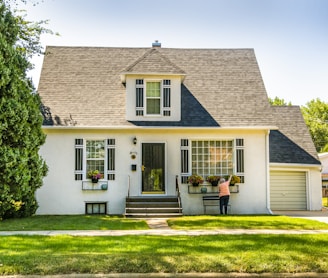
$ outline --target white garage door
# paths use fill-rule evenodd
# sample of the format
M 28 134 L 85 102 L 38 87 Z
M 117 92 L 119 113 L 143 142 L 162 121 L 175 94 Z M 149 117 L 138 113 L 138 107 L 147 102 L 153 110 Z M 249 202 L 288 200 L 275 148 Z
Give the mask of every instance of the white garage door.
M 306 193 L 306 172 L 282 171 L 270 171 L 270 192 L 271 210 L 307 210 Z

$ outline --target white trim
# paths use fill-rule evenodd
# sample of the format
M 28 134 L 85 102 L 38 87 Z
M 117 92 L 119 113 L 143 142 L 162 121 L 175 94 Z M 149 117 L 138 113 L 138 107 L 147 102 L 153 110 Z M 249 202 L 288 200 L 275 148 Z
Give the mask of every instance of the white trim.
M 266 135 L 265 144 L 265 162 L 267 166 L 266 169 L 266 197 L 267 209 L 270 214 L 274 214 L 273 213 L 271 209 L 270 189 L 271 188 L 270 177 L 270 164 L 269 145 L 269 139 L 270 131 L 268 131 Z
M 146 72 L 135 72 L 131 73 L 127 72 L 121 72 L 120 77 L 122 83 L 125 83 L 127 78 L 125 77 L 132 76 L 130 77 L 137 76 L 152 76 L 163 77 L 161 76 L 168 77 L 172 76 L 175 77 L 180 77 L 181 82 L 182 84 L 186 76 L 186 74 L 178 74 L 170 73 L 154 72 L 150 73 Z
M 321 164 L 305 164 L 287 163 L 270 163 L 269 166 L 271 167 L 275 167 L 275 169 L 280 170 L 294 170 L 298 168 L 307 168 L 311 167 L 321 169 Z M 304 171 L 304 169 L 301 170 Z
M 192 127 L 176 126 L 172 127 L 168 126 L 155 126 L 157 127 L 151 126 L 152 127 L 144 126 L 135 126 L 131 125 L 132 126 L 77 126 L 42 126 L 42 129 L 47 130 L 67 130 L 65 129 L 72 130 L 138 130 L 142 129 L 153 130 L 203 130 L 207 131 L 210 130 L 220 130 L 224 131 L 226 130 L 230 131 L 235 130 L 256 130 L 254 131 L 263 130 L 278 130 L 278 127 L 274 126 L 257 126 L 247 127 L 243 126 L 225 127 Z

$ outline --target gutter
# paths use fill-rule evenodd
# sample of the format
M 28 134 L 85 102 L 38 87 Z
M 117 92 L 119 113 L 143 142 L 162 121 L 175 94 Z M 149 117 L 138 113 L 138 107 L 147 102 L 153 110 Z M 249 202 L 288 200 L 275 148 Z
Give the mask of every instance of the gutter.
M 275 126 L 241 126 L 219 127 L 199 127 L 187 126 L 189 127 L 181 126 L 149 126 L 151 127 L 145 126 L 97 126 L 47 126 L 43 125 L 41 129 L 48 130 L 164 130 L 162 129 L 169 130 L 206 130 L 204 131 L 212 130 L 210 131 L 217 130 L 229 131 L 234 130 L 276 130 L 279 128 Z
M 265 140 L 265 158 L 267 167 L 266 168 L 266 208 L 269 214 L 272 215 L 273 215 L 273 213 L 270 207 L 270 166 L 269 147 L 269 140 L 270 130 L 268 130 Z
M 289 163 L 270 163 L 270 166 L 277 167 L 283 167 L 285 171 L 286 169 L 286 167 L 295 168 L 301 168 L 306 167 L 306 168 L 310 167 L 317 168 L 321 171 L 322 165 L 320 164 L 305 164 Z

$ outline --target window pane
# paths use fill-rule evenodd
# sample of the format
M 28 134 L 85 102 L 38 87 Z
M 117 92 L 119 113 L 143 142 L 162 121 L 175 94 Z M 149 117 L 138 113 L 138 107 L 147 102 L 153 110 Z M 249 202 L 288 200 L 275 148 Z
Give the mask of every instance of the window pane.
M 98 170 L 101 172 L 100 173 L 104 174 L 104 167 L 105 147 L 105 141 L 103 140 L 87 140 L 86 145 L 86 151 L 87 157 L 86 166 L 86 170 L 87 174 L 90 171 L 94 170 Z
M 149 97 L 160 97 L 160 82 L 147 82 L 147 87 L 146 85 L 147 91 L 147 92 L 146 96 Z
M 95 170 L 99 170 L 100 173 L 104 174 L 104 161 L 102 160 L 87 160 L 87 172 Z
M 87 158 L 104 158 L 104 141 L 102 140 L 88 140 L 87 143 L 86 150 L 87 154 Z
M 160 114 L 160 99 L 147 99 L 147 114 Z
M 192 173 L 201 175 L 205 178 L 210 175 L 227 175 L 233 173 L 233 141 L 229 140 L 218 141 L 211 140 L 207 141 L 191 141 L 192 149 L 191 147 L 192 155 Z

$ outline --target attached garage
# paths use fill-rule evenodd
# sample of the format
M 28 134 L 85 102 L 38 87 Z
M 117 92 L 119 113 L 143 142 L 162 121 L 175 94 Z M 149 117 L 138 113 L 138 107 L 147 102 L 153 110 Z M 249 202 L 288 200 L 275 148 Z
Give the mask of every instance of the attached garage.
M 270 194 L 271 210 L 307 210 L 307 201 L 306 178 L 306 172 L 300 171 L 270 171 Z

